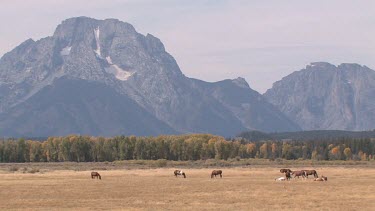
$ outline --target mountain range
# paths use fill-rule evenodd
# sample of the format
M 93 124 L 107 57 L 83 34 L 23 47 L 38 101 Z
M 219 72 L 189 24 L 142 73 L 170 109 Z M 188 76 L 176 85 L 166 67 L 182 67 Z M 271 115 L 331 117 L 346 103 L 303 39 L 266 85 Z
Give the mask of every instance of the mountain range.
M 51 136 L 71 134 L 70 133 L 108 136 L 119 135 L 148 135 L 190 133 L 210 133 L 227 136 L 233 135 L 245 130 L 280 131 L 291 131 L 300 130 L 300 127 L 257 92 L 251 89 L 246 81 L 242 78 L 211 83 L 186 77 L 181 71 L 173 57 L 167 53 L 162 42 L 151 34 L 143 35 L 137 32 L 132 25 L 114 19 L 98 20 L 85 17 L 69 18 L 58 25 L 53 35 L 36 41 L 31 39 L 27 40 L 3 56 L 0 61 L 0 132 L 1 136 Z
M 66 135 L 74 133 L 100 136 L 131 135 L 145 136 L 165 134 L 198 133 L 209 133 L 226 136 L 233 136 L 247 130 L 258 130 L 266 132 L 277 132 L 322 129 L 362 130 L 375 128 L 375 86 L 375 72 L 367 67 L 354 64 L 343 64 L 336 67 L 328 63 L 313 63 L 301 71 L 297 71 L 277 82 L 263 96 L 251 88 L 244 78 L 229 79 L 211 83 L 187 77 L 183 74 L 174 58 L 166 51 L 162 42 L 151 34 L 143 35 L 137 32 L 132 25 L 115 19 L 98 20 L 86 17 L 69 18 L 58 25 L 53 35 L 36 41 L 30 38 L 0 58 L 0 135 L 17 137 L 24 136 L 34 137 Z
M 272 88 L 268 90 L 264 95 L 270 102 L 281 110 L 286 115 L 293 120 L 304 130 L 349 130 L 354 131 L 367 130 L 371 130 L 375 128 L 375 71 L 367 67 L 356 64 L 343 63 L 337 66 L 324 62 L 316 62 L 306 66 L 306 68 L 295 72 L 274 83 Z

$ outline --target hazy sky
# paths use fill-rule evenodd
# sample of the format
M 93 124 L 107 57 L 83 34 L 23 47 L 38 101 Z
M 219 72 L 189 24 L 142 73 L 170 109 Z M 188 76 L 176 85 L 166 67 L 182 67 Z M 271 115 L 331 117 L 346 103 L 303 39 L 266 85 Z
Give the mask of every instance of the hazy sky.
M 169 0 L 29 0 L 0 0 L 0 56 L 9 51 L 28 38 L 36 40 L 53 34 L 56 27 L 62 20 L 77 16 L 86 16 L 99 19 L 114 18 L 130 23 L 142 34 L 150 33 L 161 39 L 167 50 L 177 61 L 183 73 L 189 77 L 210 81 L 216 81 L 240 76 L 245 78 L 252 88 L 262 93 L 272 86 L 272 83 L 314 61 L 327 61 L 334 64 L 347 63 L 359 63 L 375 69 L 375 0 L 316 0 L 312 1 L 290 0 L 237 0 L 230 1 L 218 0 L 175 1 Z

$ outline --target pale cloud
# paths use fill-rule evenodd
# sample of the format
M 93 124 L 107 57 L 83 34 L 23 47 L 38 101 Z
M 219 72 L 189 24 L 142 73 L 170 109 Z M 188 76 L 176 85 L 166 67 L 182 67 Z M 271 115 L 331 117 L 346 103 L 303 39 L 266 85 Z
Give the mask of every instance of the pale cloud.
M 160 38 L 165 45 L 167 50 L 175 57 L 182 70 L 187 76 L 210 81 L 214 81 L 241 76 L 245 78 L 253 89 L 262 92 L 271 87 L 272 83 L 314 61 L 327 61 L 336 64 L 344 62 L 355 62 L 375 68 L 375 30 L 373 26 L 375 22 L 375 1 L 364 1 L 328 0 L 306 1 L 293 0 L 279 1 L 262 1 L 258 0 L 248 1 L 224 1 L 204 0 L 200 1 L 140 0 L 116 1 L 94 0 L 89 1 L 81 0 L 35 0 L 31 1 L 11 0 L 2 0 L 0 4 L 0 55 L 6 53 L 23 41 L 29 38 L 38 39 L 52 34 L 56 26 L 64 19 L 76 16 L 87 16 L 99 19 L 114 18 L 133 24 L 138 31 L 143 34 L 150 33 Z

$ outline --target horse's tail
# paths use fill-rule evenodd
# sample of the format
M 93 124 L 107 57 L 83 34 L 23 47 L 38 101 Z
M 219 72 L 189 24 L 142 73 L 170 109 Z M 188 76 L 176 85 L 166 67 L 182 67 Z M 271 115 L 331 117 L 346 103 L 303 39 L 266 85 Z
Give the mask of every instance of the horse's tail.
M 184 178 L 186 178 L 186 174 L 184 172 L 183 174 Z
M 100 180 L 101 180 L 101 176 L 102 175 L 98 174 Z

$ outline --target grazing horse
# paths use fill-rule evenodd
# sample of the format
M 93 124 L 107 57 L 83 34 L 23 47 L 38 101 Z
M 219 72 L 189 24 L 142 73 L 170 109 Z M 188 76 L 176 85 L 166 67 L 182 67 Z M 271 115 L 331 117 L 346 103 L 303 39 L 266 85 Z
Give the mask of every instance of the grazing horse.
M 177 178 L 178 175 L 182 175 L 185 179 L 186 178 L 186 174 L 181 170 L 176 170 L 175 169 L 174 174 Z
M 314 178 L 318 178 L 318 174 L 317 174 L 316 170 L 301 170 L 305 172 L 305 175 L 308 179 L 308 175 L 314 175 Z
M 289 173 L 293 172 L 289 169 L 280 169 L 280 173 L 284 173 L 289 172 Z
M 314 181 L 327 181 L 328 178 L 323 176 L 322 174 L 320 178 L 315 178 Z
M 287 179 L 284 177 L 279 177 L 281 178 L 276 178 L 275 181 L 285 181 Z
M 220 175 L 220 178 L 222 178 L 222 170 L 213 170 L 211 174 L 211 178 L 213 178 L 215 176 L 216 179 L 216 175 Z
M 306 171 L 294 171 L 293 170 L 292 175 L 294 175 L 294 179 L 295 177 L 299 178 L 299 176 L 303 176 L 301 177 L 304 178 L 306 177 L 305 172 Z
M 91 172 L 91 177 L 93 180 L 95 176 L 96 178 L 101 180 L 101 175 L 97 172 Z
M 289 172 L 285 172 L 285 176 L 287 180 L 290 180 L 291 178 L 291 173 Z

